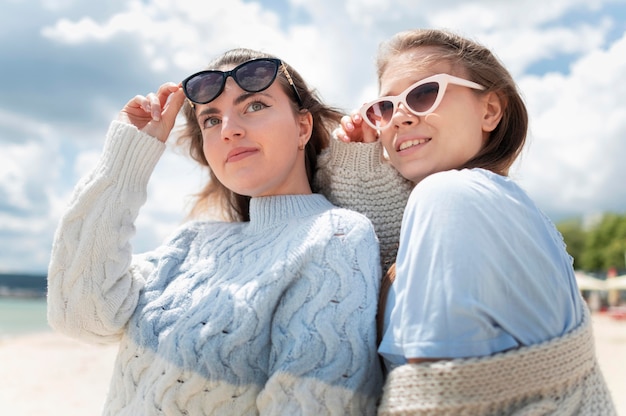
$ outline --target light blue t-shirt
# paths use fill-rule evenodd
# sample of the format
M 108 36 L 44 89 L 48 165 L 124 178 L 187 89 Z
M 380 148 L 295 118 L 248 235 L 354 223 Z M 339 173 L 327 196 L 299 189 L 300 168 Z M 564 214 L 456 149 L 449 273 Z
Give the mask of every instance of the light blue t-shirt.
M 570 331 L 581 321 L 583 304 L 575 279 L 571 256 L 567 253 L 561 234 L 521 188 L 509 178 L 481 169 L 442 172 L 431 175 L 418 184 L 412 192 L 404 214 L 396 266 L 397 274 L 387 302 L 385 329 L 379 351 L 391 367 L 405 363 L 405 358 L 457 358 L 483 356 L 524 345 L 536 344 Z

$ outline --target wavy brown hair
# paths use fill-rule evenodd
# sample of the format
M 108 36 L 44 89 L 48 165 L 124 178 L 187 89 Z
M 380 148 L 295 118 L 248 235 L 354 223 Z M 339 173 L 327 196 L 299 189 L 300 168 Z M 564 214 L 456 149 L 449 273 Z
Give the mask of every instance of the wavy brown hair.
M 520 154 L 525 143 L 528 129 L 528 112 L 511 74 L 491 51 L 479 43 L 447 31 L 430 29 L 419 29 L 400 32 L 381 45 L 377 60 L 377 72 L 379 81 L 387 69 L 391 58 L 419 47 L 433 47 L 436 52 L 427 59 L 434 62 L 448 61 L 454 69 L 460 71 L 468 79 L 484 86 L 485 90 L 475 92 L 479 94 L 494 92 L 500 97 L 503 105 L 503 115 L 499 124 L 490 134 L 487 142 L 478 154 L 459 168 L 483 168 L 502 175 L 508 175 L 509 169 Z
M 212 172 L 204 155 L 202 133 L 197 121 L 194 108 L 186 101 L 182 109 L 186 122 L 178 139 L 178 143 L 189 147 L 189 155 L 201 165 L 207 168 L 209 173 L 209 180 L 199 193 L 195 194 L 195 200 L 190 213 L 190 217 L 199 217 L 213 209 L 217 208 L 227 221 L 249 221 L 249 209 L 250 197 L 238 194 L 225 187 Z M 317 158 L 321 151 L 328 146 L 332 129 L 339 123 L 342 113 L 338 110 L 322 103 L 317 92 L 309 88 L 299 73 L 283 61 L 291 77 L 300 98 L 300 104 L 296 95 L 283 72 L 279 70 L 275 82 L 279 82 L 291 102 L 294 114 L 309 112 L 313 119 L 312 134 L 305 147 L 305 164 L 308 180 L 312 190 L 316 191 L 312 180 L 317 167 Z M 218 57 L 209 64 L 206 69 L 213 69 L 220 70 L 226 67 L 233 67 L 253 59 L 277 57 L 251 49 L 239 48 L 227 51 Z

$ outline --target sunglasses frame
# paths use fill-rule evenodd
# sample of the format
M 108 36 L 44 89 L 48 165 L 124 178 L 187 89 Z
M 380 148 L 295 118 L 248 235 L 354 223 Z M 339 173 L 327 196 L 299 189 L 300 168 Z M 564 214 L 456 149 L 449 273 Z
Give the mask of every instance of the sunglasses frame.
M 448 85 L 453 84 L 479 90 L 485 90 L 484 86 L 471 81 L 444 73 L 440 73 L 423 79 L 413 84 L 406 89 L 399 95 L 379 97 L 379 98 L 363 105 L 359 111 L 359 113 L 365 122 L 374 129 L 379 131 L 387 129 L 392 124 L 391 120 L 401 104 L 409 111 L 416 116 L 422 116 L 433 113 L 441 102 L 445 94 Z M 439 85 L 436 99 L 429 109 L 422 112 L 415 111 L 408 105 L 406 100 L 409 94 L 422 85 L 435 82 Z M 367 116 L 368 109 L 375 105 L 383 101 L 387 101 L 391 102 L 393 106 L 392 115 L 388 122 L 383 127 L 377 126 L 371 122 Z
M 195 104 L 206 104 L 216 99 L 223 91 L 227 80 L 230 75 L 237 84 L 237 85 L 245 91 L 255 93 L 263 91 L 271 86 L 275 82 L 279 69 L 282 71 L 289 84 L 292 88 L 295 94 L 298 105 L 302 108 L 302 99 L 294 83 L 292 78 L 287 69 L 285 64 L 282 60 L 275 58 L 257 58 L 241 63 L 232 69 L 227 71 L 213 70 L 205 70 L 197 72 L 184 79 L 181 83 L 184 93 L 192 108 L 195 108 Z M 243 87 L 236 76 L 237 71 L 248 64 L 259 61 L 265 61 L 272 62 L 275 66 L 273 77 L 266 87 L 257 90 L 249 90 Z M 220 88 L 214 97 L 207 101 L 202 102 L 192 99 L 189 94 L 187 88 L 188 81 L 205 74 L 220 74 L 222 78 Z

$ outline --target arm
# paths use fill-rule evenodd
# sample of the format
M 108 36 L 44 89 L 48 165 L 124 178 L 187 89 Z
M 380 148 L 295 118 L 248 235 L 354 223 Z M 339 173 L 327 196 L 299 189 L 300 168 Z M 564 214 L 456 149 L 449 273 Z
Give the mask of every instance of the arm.
M 92 171 L 76 186 L 67 211 L 62 218 L 55 235 L 48 274 L 48 320 L 52 327 L 73 336 L 102 340 L 107 338 L 116 339 L 134 310 L 143 281 L 139 270 L 130 268 L 132 252 L 129 241 L 134 232 L 134 222 L 140 207 L 146 201 L 146 188 L 150 176 L 165 147 L 163 143 L 138 131 L 135 127 L 119 122 L 113 122 L 108 133 L 102 156 Z
M 385 270 L 395 261 L 402 217 L 407 200 L 412 188 L 413 184 L 402 177 L 383 157 L 383 148 L 380 142 L 366 143 L 346 143 L 342 141 L 331 139 L 330 147 L 323 152 L 319 159 L 315 180 L 318 188 L 328 199 L 336 205 L 362 213 L 372 221 L 380 242 L 381 258 Z
M 321 264 L 309 265 L 302 271 L 302 275 L 283 296 L 277 308 L 272 326 L 272 352 L 270 358 L 270 377 L 258 401 L 260 415 L 288 414 L 311 415 L 365 415 L 374 414 L 376 401 L 379 396 L 382 382 L 375 341 L 375 316 L 380 277 L 378 247 L 371 225 L 349 229 L 344 235 L 333 237 L 326 247 L 323 256 L 328 260 Z
M 118 339 L 126 323 L 134 311 L 143 282 L 143 275 L 148 273 L 149 263 L 143 262 L 131 267 L 131 247 L 129 242 L 134 232 L 134 222 L 140 207 L 146 201 L 146 190 L 149 177 L 165 148 L 164 144 L 174 124 L 176 116 L 183 103 L 184 95 L 177 84 L 168 83 L 161 86 L 157 94 L 150 94 L 146 97 L 138 96 L 129 101 L 119 115 L 119 121 L 111 124 L 102 156 L 92 171 L 76 186 L 67 211 L 62 218 L 55 235 L 48 273 L 48 320 L 52 327 L 73 336 L 96 340 Z

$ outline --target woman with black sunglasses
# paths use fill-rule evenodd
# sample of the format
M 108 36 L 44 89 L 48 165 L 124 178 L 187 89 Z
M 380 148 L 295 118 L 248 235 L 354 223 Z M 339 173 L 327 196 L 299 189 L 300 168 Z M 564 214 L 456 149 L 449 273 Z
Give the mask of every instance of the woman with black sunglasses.
M 131 99 L 110 127 L 99 163 L 79 183 L 56 233 L 49 270 L 48 315 L 51 326 L 73 337 L 96 342 L 120 342 L 120 347 L 103 413 L 107 415 L 210 415 L 301 414 L 358 415 L 374 414 L 382 383 L 375 342 L 375 312 L 380 278 L 379 247 L 370 221 L 360 214 L 334 206 L 312 186 L 318 155 L 329 143 L 329 129 L 338 122 L 341 114 L 321 103 L 295 71 L 277 58 L 238 48 L 218 57 L 208 69 L 186 78 L 181 84 L 164 84 L 156 93 Z M 132 256 L 130 242 L 139 209 L 146 199 L 147 184 L 182 107 L 187 122 L 180 140 L 189 146 L 191 156 L 210 172 L 210 179 L 194 204 L 193 215 L 199 218 L 218 208 L 225 220 L 196 219 L 181 226 L 164 244 L 152 252 Z

